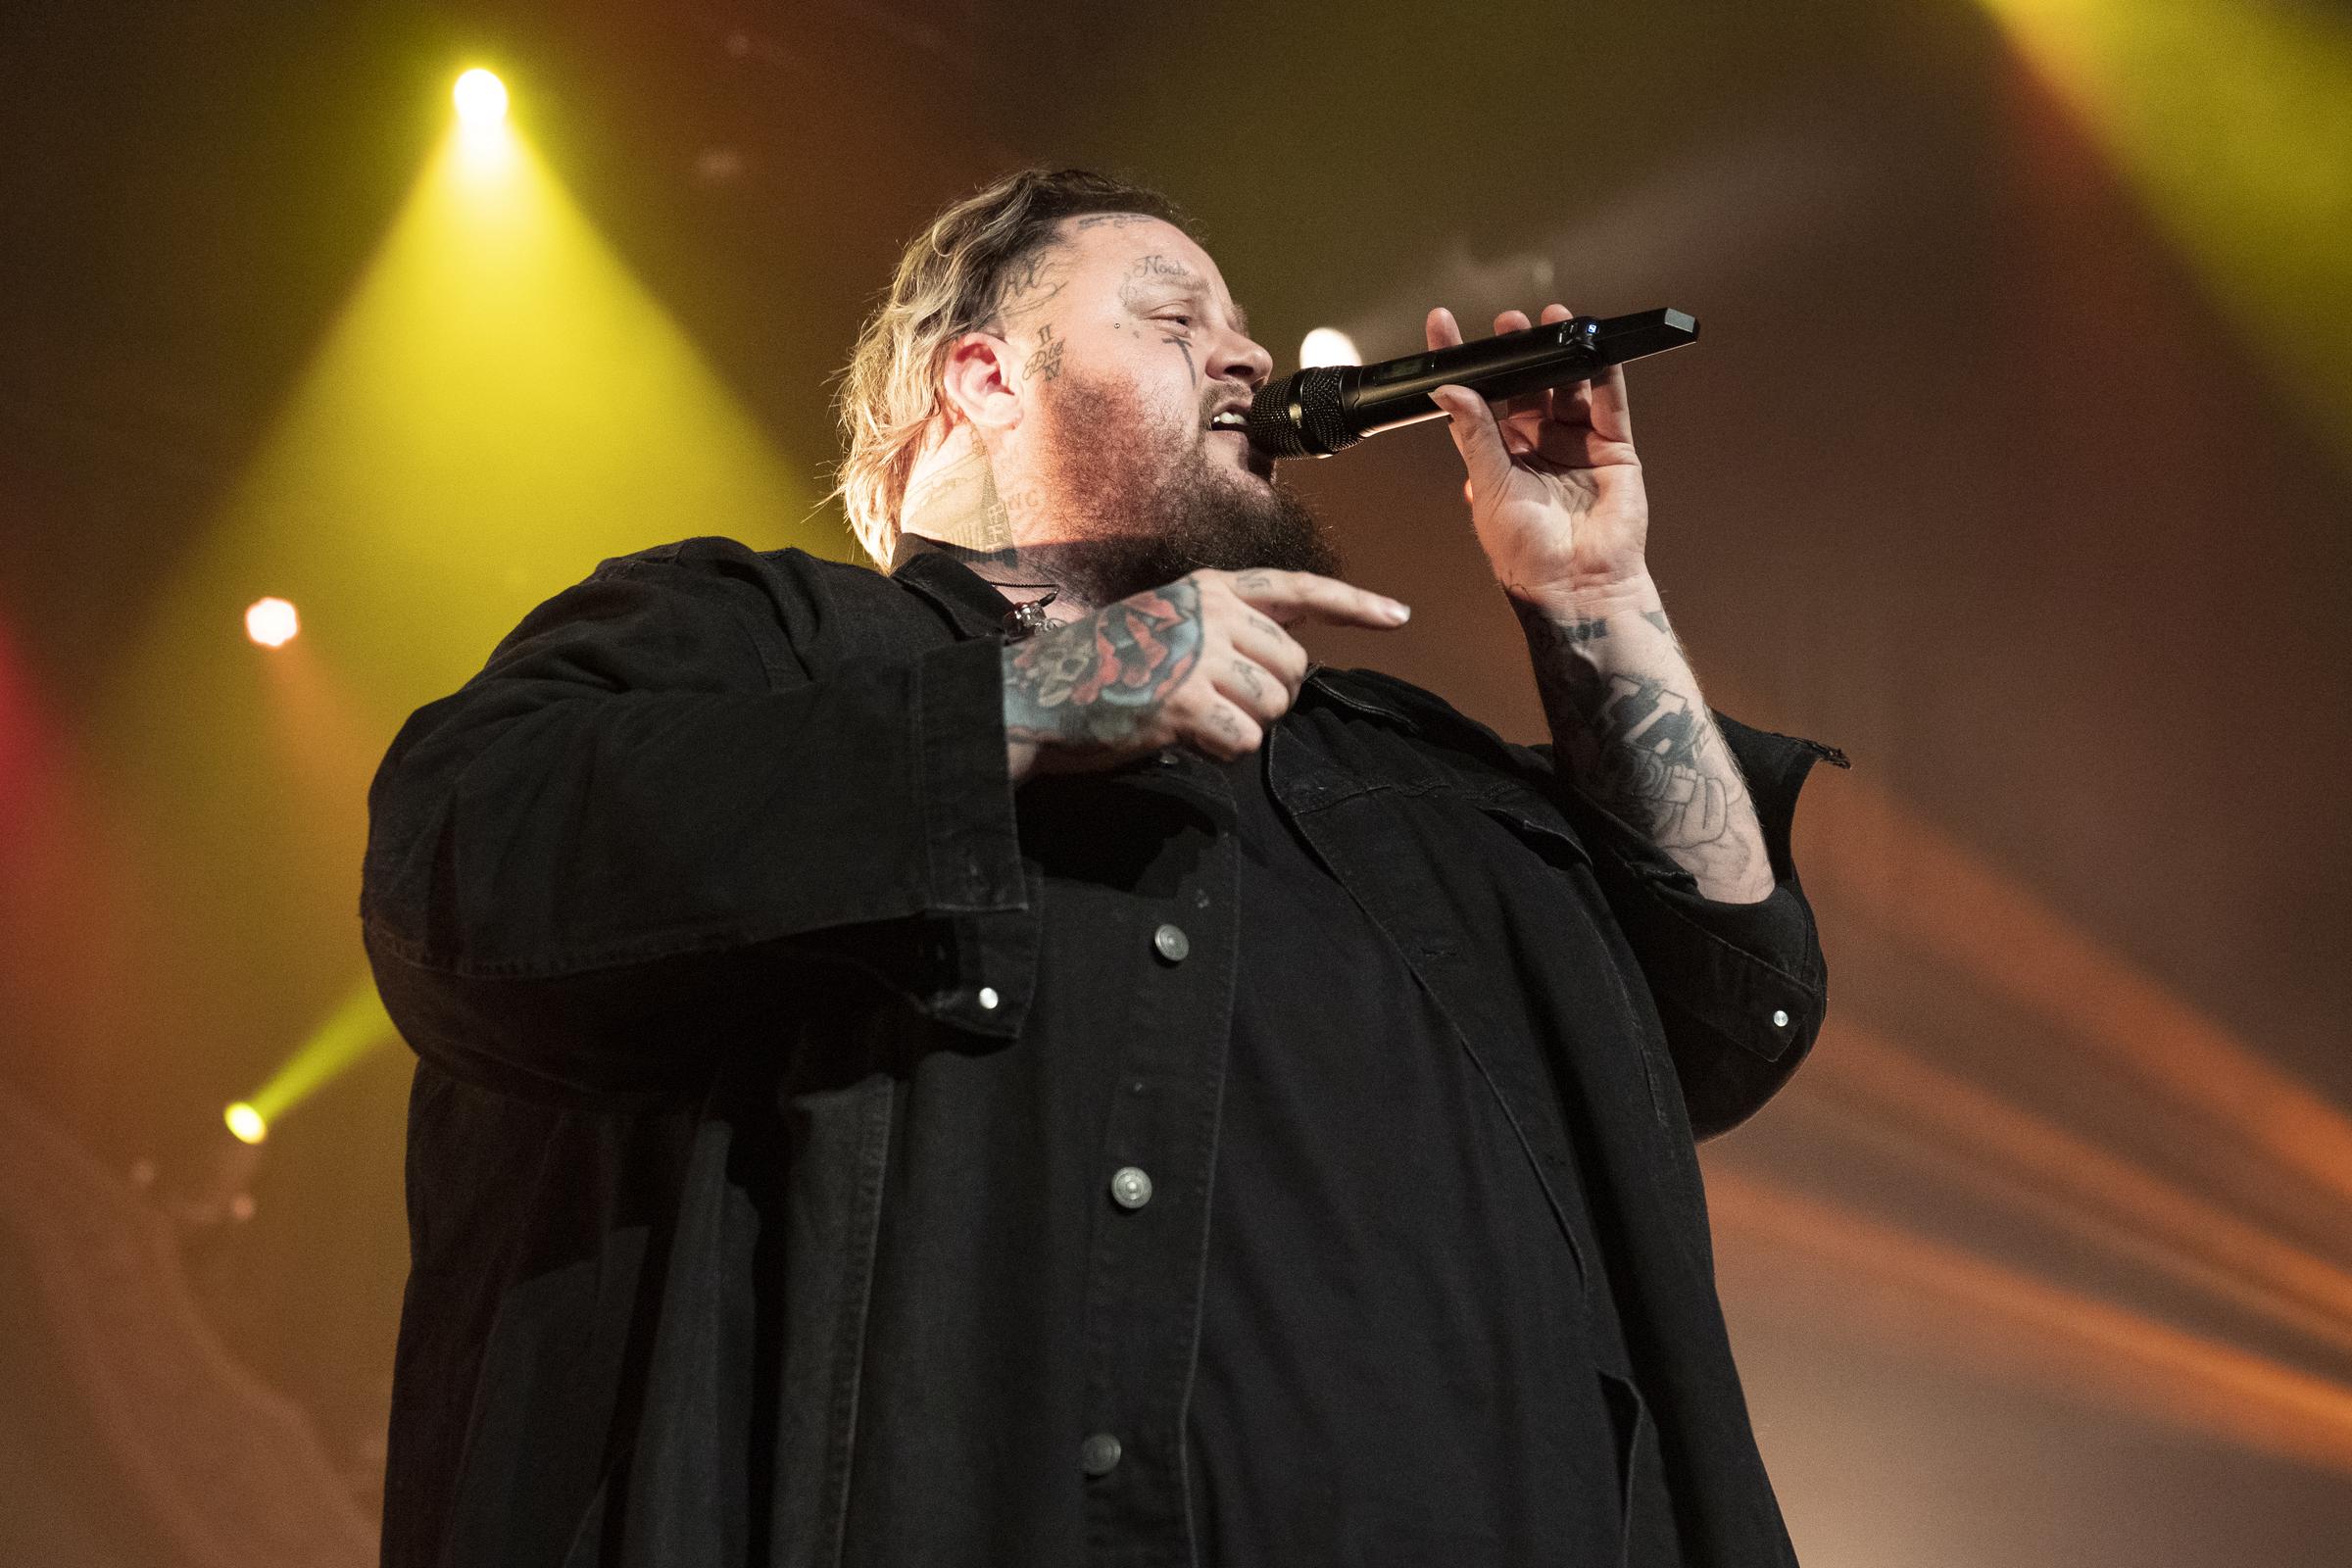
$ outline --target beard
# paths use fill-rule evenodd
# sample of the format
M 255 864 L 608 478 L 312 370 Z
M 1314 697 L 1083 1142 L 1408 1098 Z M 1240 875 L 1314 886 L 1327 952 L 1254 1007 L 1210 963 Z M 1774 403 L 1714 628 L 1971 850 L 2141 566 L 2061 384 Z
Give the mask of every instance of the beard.
M 1207 449 L 1206 406 L 1197 413 L 1190 435 L 1145 407 L 1131 384 L 1068 370 L 1056 381 L 1057 396 L 1047 406 L 1044 462 L 1051 509 L 1058 524 L 1054 540 L 1024 545 L 1020 551 L 1076 599 L 1097 607 L 1167 584 L 1196 570 L 1266 567 L 1340 576 L 1345 564 L 1327 530 L 1302 498 L 1283 482 L 1226 466 Z

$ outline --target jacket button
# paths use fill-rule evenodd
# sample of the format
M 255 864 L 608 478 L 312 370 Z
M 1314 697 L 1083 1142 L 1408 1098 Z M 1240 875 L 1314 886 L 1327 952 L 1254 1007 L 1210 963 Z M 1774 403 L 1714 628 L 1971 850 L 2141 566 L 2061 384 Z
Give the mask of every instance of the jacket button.
M 1090 1477 L 1101 1477 L 1109 1474 L 1117 1465 L 1122 1455 L 1122 1446 L 1115 1436 L 1103 1432 L 1088 1436 L 1082 1444 L 1080 1458 L 1083 1471 Z
M 1171 964 L 1183 961 L 1189 955 L 1190 948 L 1188 936 L 1181 928 L 1171 923 L 1162 923 L 1153 934 L 1153 946 L 1159 956 Z
M 1000 1005 L 1001 998 L 994 987 L 984 986 L 979 989 L 976 998 L 979 1006 L 985 1010 L 994 1010 Z
M 1136 1166 L 1125 1166 L 1115 1172 L 1110 1182 L 1110 1191 L 1115 1202 L 1129 1210 L 1140 1209 L 1150 1201 L 1153 1191 L 1152 1184 L 1147 1172 Z
M 1789 1014 L 1784 1009 L 1776 1009 L 1771 1016 L 1771 1023 L 1777 1029 L 1786 1029 L 1789 1023 Z

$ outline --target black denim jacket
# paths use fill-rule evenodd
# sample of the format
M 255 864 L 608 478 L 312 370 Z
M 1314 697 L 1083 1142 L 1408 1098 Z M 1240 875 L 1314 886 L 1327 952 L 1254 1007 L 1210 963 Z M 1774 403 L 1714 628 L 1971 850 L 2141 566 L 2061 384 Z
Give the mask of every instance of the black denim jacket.
M 1235 966 L 1233 806 L 1217 769 L 1177 753 L 1106 774 L 1007 782 L 995 591 L 947 555 L 920 554 L 893 574 L 701 538 L 614 561 L 529 615 L 473 680 L 406 723 L 375 779 L 361 914 L 381 996 L 418 1057 L 409 1136 L 412 1260 L 396 1375 L 383 1542 L 387 1564 L 1190 1565 L 1182 1446 Z M 1736 1125 L 1787 1080 L 1820 1027 L 1825 970 L 1787 849 L 1795 793 L 1823 748 L 1723 722 L 1760 808 L 1791 940 L 1700 898 L 1688 874 L 1559 784 L 1545 749 L 1510 746 L 1426 692 L 1373 672 L 1319 669 L 1267 743 L 1276 801 L 1394 943 L 1472 1051 L 1506 1027 L 1544 1041 L 1549 1074 L 1495 1079 L 1580 1258 L 1598 1248 L 1625 1338 L 1612 1385 L 1635 1562 L 1752 1565 L 1793 1560 L 1751 1434 L 1717 1302 L 1693 1139 Z M 1107 1177 L 1132 1162 L 1154 1176 L 1148 1208 L 1113 1203 Z

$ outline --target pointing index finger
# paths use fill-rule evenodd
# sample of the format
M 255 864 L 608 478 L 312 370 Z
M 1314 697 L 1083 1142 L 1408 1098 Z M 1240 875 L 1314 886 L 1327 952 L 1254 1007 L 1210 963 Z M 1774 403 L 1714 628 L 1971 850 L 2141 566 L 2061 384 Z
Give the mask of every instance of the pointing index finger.
M 1239 597 L 1285 626 L 1303 619 L 1382 627 L 1400 625 L 1410 615 L 1409 608 L 1402 603 L 1335 579 L 1313 573 L 1266 568 L 1254 568 L 1235 574 L 1231 584 Z

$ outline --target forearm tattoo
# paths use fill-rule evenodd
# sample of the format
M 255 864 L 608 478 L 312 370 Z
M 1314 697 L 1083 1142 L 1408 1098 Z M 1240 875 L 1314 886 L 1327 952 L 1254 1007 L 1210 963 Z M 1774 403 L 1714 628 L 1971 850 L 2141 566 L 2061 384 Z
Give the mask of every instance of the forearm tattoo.
M 1135 595 L 1004 650 L 1005 726 L 1008 741 L 1053 742 L 1076 748 L 1107 748 L 1123 743 L 1145 728 L 1166 698 L 1195 666 L 1203 641 L 1198 588 L 1189 581 L 1179 581 L 1159 590 Z
M 1725 858 L 1743 868 L 1760 846 L 1741 807 L 1747 788 L 1679 654 L 1652 670 L 1631 668 L 1601 656 L 1610 633 L 1609 617 L 1554 617 L 1514 600 L 1529 638 L 1539 686 L 1558 755 L 1581 789 L 1606 810 L 1646 835 L 1691 869 L 1723 870 Z M 1661 613 L 1644 611 L 1643 617 L 1664 632 Z

